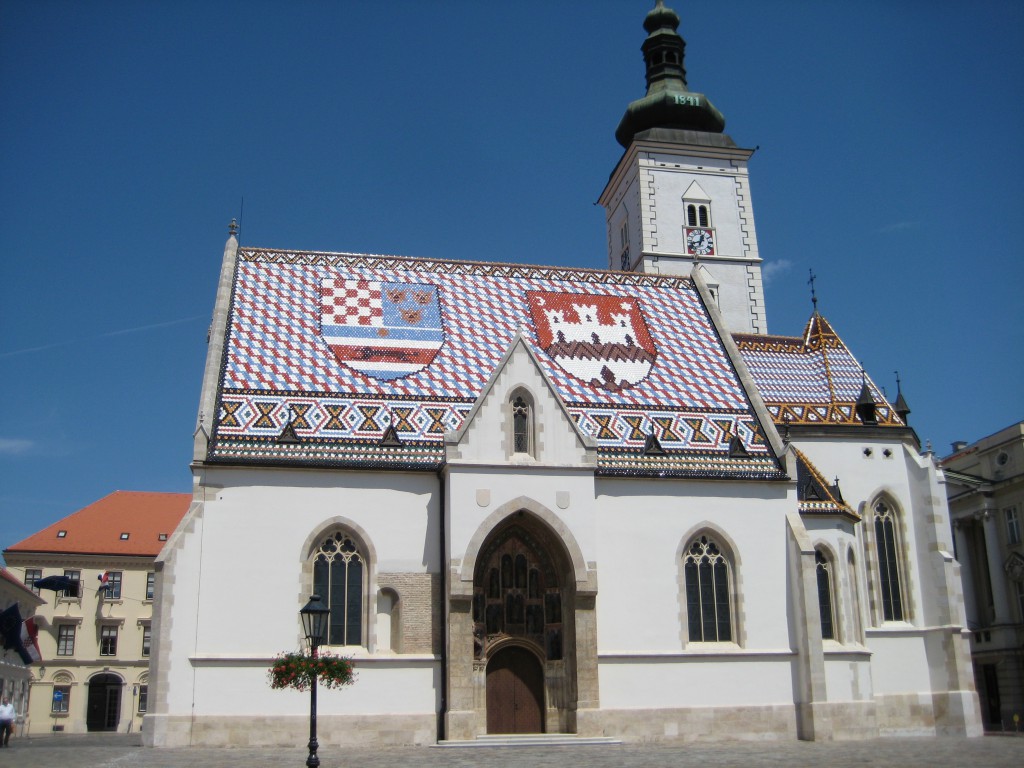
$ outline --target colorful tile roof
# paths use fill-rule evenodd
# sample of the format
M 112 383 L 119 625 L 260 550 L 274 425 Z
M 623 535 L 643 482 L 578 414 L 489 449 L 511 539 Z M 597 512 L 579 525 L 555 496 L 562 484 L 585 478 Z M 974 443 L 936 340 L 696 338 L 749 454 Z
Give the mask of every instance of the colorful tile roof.
M 344 254 L 239 249 L 214 429 L 207 460 L 231 462 L 301 463 L 353 467 L 437 468 L 444 460 L 444 434 L 458 430 L 518 332 L 531 346 L 572 417 L 597 442 L 599 472 L 779 478 L 782 471 L 765 440 L 752 407 L 694 286 L 689 279 L 602 271 Z M 646 457 L 643 448 L 653 429 L 666 455 Z M 732 436 L 738 436 L 748 455 L 730 458 Z M 381 439 L 391 425 L 399 441 Z
M 844 502 L 837 479 L 835 484 L 830 484 L 804 453 L 794 448 L 794 452 L 797 459 L 797 489 L 800 513 L 806 515 L 820 515 L 827 516 L 840 515 L 858 521 L 862 518 Z
M 116 491 L 6 549 L 4 553 L 61 553 L 155 557 L 187 511 L 192 499 L 192 494 Z
M 806 326 L 803 337 L 737 334 L 733 337 L 770 413 L 777 424 L 862 424 L 856 415 L 855 406 L 865 380 L 862 367 L 824 317 L 815 312 Z M 866 383 L 876 406 L 876 417 L 879 426 L 906 426 L 875 384 L 867 376 Z

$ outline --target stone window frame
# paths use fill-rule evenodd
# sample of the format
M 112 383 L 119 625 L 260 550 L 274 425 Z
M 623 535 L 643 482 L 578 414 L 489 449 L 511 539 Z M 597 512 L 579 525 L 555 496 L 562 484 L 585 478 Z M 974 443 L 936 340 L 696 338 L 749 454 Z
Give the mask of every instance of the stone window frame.
M 536 400 L 533 394 L 524 386 L 516 386 L 509 392 L 506 403 L 507 415 L 507 424 L 508 454 L 510 458 L 517 457 L 528 457 L 534 459 L 538 458 L 537 411 Z M 518 450 L 519 434 L 519 429 L 517 421 L 517 402 L 520 398 L 525 409 L 525 433 L 526 451 Z
M 116 657 L 118 643 L 119 625 L 110 623 L 103 623 L 100 627 L 100 632 L 99 655 L 107 657 Z
M 61 622 L 57 624 L 57 641 L 56 656 L 67 657 L 74 657 L 77 635 L 77 623 Z
M 677 575 L 677 589 L 679 608 L 680 640 L 684 649 L 702 650 L 717 647 L 744 647 L 746 642 L 745 627 L 742 598 L 743 590 L 741 560 L 738 547 L 732 539 L 725 531 L 705 520 L 693 528 L 682 537 L 676 553 Z M 704 535 L 715 542 L 727 565 L 729 590 L 730 628 L 731 639 L 726 641 L 691 640 L 689 636 L 689 608 L 687 600 L 685 567 L 687 555 L 694 541 Z
M 371 539 L 363 528 L 350 519 L 339 515 L 325 521 L 308 535 L 301 548 L 301 578 L 295 606 L 296 618 L 300 608 L 305 605 L 314 590 L 313 567 L 315 552 L 325 538 L 339 532 L 344 533 L 354 542 L 363 560 L 364 572 L 362 589 L 361 630 L 361 642 L 357 645 L 334 645 L 326 644 L 321 647 L 341 650 L 361 648 L 373 652 L 375 645 L 376 597 L 378 592 L 377 579 L 377 555 Z M 306 642 L 297 618 L 296 623 L 300 644 Z M 326 602 L 328 596 L 321 596 Z
M 870 502 L 862 508 L 862 518 L 865 523 L 865 554 L 868 559 L 869 591 L 872 618 L 875 626 L 891 623 L 912 623 L 915 613 L 912 602 L 910 559 L 907 544 L 909 539 L 903 507 L 897 502 L 892 494 L 882 492 L 873 496 Z M 895 594 L 899 596 L 902 610 L 900 618 L 888 618 L 885 614 L 883 596 L 883 575 L 878 543 L 876 521 L 879 505 L 886 507 L 891 522 L 897 581 Z
M 822 593 L 822 573 L 827 581 L 826 590 L 828 601 L 827 609 L 830 616 L 831 630 L 831 636 L 825 635 L 825 622 L 821 623 L 822 640 L 842 643 L 844 638 L 841 605 L 838 595 L 837 582 L 839 574 L 838 558 L 828 545 L 822 542 L 814 545 L 815 557 L 815 571 L 819 611 L 823 619 L 826 611 L 821 601 Z

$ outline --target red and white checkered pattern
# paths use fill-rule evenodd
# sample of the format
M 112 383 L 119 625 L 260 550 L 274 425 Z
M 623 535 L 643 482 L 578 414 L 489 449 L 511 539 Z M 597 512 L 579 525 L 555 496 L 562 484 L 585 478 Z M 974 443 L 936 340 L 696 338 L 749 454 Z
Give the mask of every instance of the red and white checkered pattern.
M 355 326 L 382 326 L 383 312 L 381 298 L 381 283 L 375 281 L 357 280 L 325 279 L 321 285 L 321 321 L 328 324 Z

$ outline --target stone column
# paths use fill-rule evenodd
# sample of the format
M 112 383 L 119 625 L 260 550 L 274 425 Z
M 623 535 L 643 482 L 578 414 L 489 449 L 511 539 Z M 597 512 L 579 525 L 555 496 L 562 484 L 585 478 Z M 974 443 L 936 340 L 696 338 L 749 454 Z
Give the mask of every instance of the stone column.
M 975 591 L 970 550 L 970 542 L 965 529 L 971 524 L 970 520 L 964 519 L 954 521 L 954 533 L 964 596 L 965 614 L 968 628 L 972 629 L 980 626 L 977 607 L 978 597 Z
M 986 546 L 987 562 L 992 589 L 995 614 L 993 625 L 1000 625 L 1010 623 L 1009 603 L 1006 588 L 1006 576 L 1001 566 L 1002 557 L 997 528 L 996 516 L 993 510 L 987 509 L 982 513 Z

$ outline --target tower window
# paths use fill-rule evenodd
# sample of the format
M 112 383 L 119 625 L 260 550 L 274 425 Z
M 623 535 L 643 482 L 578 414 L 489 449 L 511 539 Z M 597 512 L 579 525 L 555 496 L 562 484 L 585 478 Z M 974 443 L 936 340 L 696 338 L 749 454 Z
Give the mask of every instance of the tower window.
M 513 428 L 513 453 L 532 454 L 532 410 L 530 402 L 522 393 L 515 395 L 511 404 Z
M 710 226 L 709 206 L 703 204 L 699 205 L 691 203 L 687 205 L 687 225 L 691 227 L 706 227 Z

